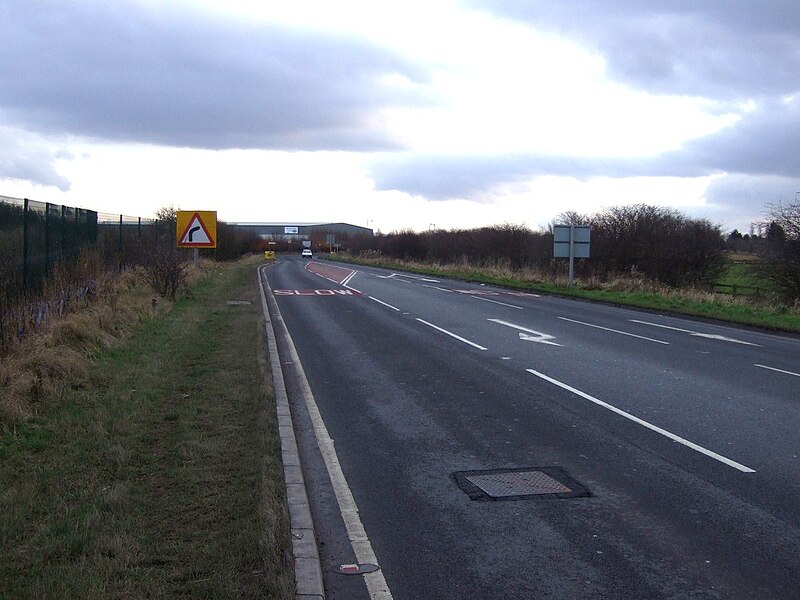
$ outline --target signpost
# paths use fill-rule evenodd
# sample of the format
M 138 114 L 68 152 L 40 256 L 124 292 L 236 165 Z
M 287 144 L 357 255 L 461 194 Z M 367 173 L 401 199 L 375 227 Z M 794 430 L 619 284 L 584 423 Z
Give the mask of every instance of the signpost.
M 591 228 L 587 225 L 554 225 L 553 229 L 554 237 L 554 258 L 569 258 L 569 287 L 573 288 L 574 272 L 574 258 L 590 258 L 590 240 Z
M 194 249 L 194 265 L 199 265 L 199 248 L 217 248 L 217 226 L 216 211 L 176 211 L 176 241 L 178 247 Z

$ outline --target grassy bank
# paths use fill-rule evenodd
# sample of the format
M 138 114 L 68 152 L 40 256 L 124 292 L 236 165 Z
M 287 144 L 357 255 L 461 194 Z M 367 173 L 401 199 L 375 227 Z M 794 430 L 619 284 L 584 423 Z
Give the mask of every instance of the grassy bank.
M 370 257 L 338 257 L 334 255 L 323 255 L 327 259 L 338 260 L 441 277 L 499 286 L 508 288 L 590 300 L 714 319 L 773 330 L 800 333 L 800 311 L 797 307 L 761 302 L 698 290 L 681 290 L 650 283 L 640 279 L 620 278 L 607 282 L 577 280 L 575 288 L 568 288 L 566 278 L 545 278 L 541 274 L 499 267 L 495 268 L 479 267 L 467 264 L 449 265 L 435 265 Z
M 74 384 L 43 391 L 32 410 L 0 435 L 0 534 L 0 597 L 77 598 L 205 597 L 210 598 L 290 598 L 293 594 L 291 548 L 273 398 L 265 383 L 266 364 L 262 339 L 263 326 L 255 282 L 255 261 L 215 267 L 217 271 L 195 285 L 190 295 L 161 313 L 147 317 L 121 341 L 109 341 L 108 348 L 93 352 L 91 362 Z M 227 300 L 248 300 L 252 304 L 228 305 Z

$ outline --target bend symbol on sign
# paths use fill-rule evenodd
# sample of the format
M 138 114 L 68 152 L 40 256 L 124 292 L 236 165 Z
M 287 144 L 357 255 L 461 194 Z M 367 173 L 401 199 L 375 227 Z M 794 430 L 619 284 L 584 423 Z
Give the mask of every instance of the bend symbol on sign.
M 179 247 L 202 248 L 214 248 L 217 246 L 216 241 L 216 211 L 178 211 L 176 223 L 177 231 L 177 244 Z

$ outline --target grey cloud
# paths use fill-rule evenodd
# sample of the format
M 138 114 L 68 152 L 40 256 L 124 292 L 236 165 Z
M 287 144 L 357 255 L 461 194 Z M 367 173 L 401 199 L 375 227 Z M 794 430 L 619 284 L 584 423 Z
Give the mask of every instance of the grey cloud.
M 792 177 L 800 173 L 800 99 L 764 101 L 753 113 L 745 113 L 739 122 L 715 135 L 697 140 L 687 145 L 681 160 L 700 166 L 710 171 L 723 171 L 763 176 L 768 175 Z
M 460 198 L 479 199 L 499 186 L 527 180 L 537 176 L 548 175 L 587 179 L 595 177 L 696 177 L 725 173 L 754 178 L 793 178 L 800 174 L 800 97 L 793 99 L 763 101 L 754 111 L 744 114 L 740 121 L 716 134 L 687 143 L 682 149 L 647 158 L 616 158 L 513 154 L 484 156 L 476 155 L 429 155 L 403 154 L 389 155 L 369 163 L 368 170 L 379 190 L 395 189 L 437 200 Z
M 19 136 L 19 132 L 14 132 L 6 128 L 0 128 L 0 173 L 0 178 L 26 180 L 45 186 L 54 186 L 63 191 L 68 191 L 70 187 L 70 182 L 56 171 L 54 163 L 55 159 L 60 157 L 59 152 L 53 153 L 36 141 L 25 141 Z
M 523 182 L 538 176 L 560 176 L 586 180 L 596 177 L 607 177 L 618 178 L 640 176 L 699 176 L 708 174 L 707 170 L 700 166 L 689 164 L 683 158 L 656 164 L 650 160 L 560 156 L 528 154 L 514 154 L 483 156 L 476 155 L 462 156 L 402 154 L 389 156 L 368 163 L 367 168 L 377 190 L 399 190 L 410 194 L 424 196 L 431 200 L 444 200 L 462 198 L 479 200 L 497 187 Z
M 697 211 L 714 221 L 722 223 L 727 231 L 737 228 L 743 233 L 748 232 L 750 224 L 762 221 L 767 218 L 767 205 L 794 200 L 800 188 L 800 177 L 758 176 L 738 174 L 731 174 L 720 178 L 711 183 L 705 193 L 707 205 Z
M 552 31 L 577 40 L 607 57 L 610 74 L 638 87 L 661 93 L 710 97 L 723 99 L 756 97 L 789 93 L 797 89 L 800 78 L 800 4 L 795 0 L 676 0 L 668 2 L 660 0 L 467 0 L 467 5 L 526 22 L 541 30 Z
M 0 112 L 7 123 L 42 133 L 89 136 L 114 141 L 130 141 L 205 148 L 253 148 L 374 150 L 396 147 L 383 133 L 370 133 L 367 123 L 377 109 L 398 105 L 411 106 L 435 102 L 427 93 L 425 70 L 364 40 L 223 19 L 169 8 L 158 9 L 133 2 L 74 2 L 14 0 L 0 4 L 4 38 L 0 48 Z M 400 89 L 385 82 L 388 75 L 399 75 L 413 83 Z

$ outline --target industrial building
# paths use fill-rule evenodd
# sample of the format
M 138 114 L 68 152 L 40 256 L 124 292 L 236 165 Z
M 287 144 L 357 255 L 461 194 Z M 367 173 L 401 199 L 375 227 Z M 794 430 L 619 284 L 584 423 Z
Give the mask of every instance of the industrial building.
M 345 223 L 253 223 L 229 223 L 234 227 L 253 232 L 265 239 L 276 241 L 288 241 L 314 239 L 325 239 L 332 235 L 337 239 L 358 236 L 373 236 L 373 229 Z

